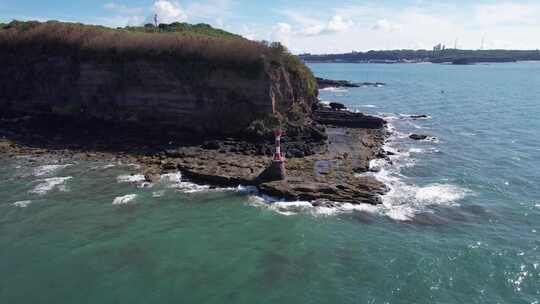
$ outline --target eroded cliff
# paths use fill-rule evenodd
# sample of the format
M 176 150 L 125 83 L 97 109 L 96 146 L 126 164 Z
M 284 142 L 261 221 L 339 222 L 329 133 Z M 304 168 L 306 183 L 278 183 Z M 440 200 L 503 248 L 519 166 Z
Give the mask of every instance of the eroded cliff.
M 74 24 L 50 22 L 9 25 L 0 30 L 0 110 L 3 115 L 46 115 L 134 124 L 146 127 L 166 127 L 203 136 L 231 136 L 244 134 L 256 122 L 278 117 L 287 124 L 302 126 L 311 124 L 311 110 L 316 100 L 316 86 L 310 71 L 279 45 L 270 46 L 236 37 L 221 38 L 178 35 L 174 33 L 135 33 L 124 30 L 113 30 Z

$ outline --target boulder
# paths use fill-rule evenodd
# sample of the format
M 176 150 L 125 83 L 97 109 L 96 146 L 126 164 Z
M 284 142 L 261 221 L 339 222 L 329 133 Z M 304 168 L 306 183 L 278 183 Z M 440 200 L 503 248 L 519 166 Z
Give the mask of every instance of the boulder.
M 427 135 L 413 134 L 412 133 L 409 137 L 410 139 L 417 140 L 425 140 L 429 137 Z
M 346 106 L 344 104 L 336 102 L 331 102 L 329 105 L 332 110 L 345 110 L 346 108 Z

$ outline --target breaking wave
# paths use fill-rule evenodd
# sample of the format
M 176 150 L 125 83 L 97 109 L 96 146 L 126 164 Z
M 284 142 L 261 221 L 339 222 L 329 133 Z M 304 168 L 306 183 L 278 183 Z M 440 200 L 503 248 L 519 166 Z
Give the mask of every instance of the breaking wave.
M 71 175 L 68 177 L 55 177 L 39 180 L 37 181 L 41 182 L 29 192 L 40 195 L 41 195 L 45 194 L 55 189 L 59 190 L 60 191 L 67 191 L 66 184 L 65 186 L 66 181 L 72 179 Z
M 290 216 L 300 214 L 310 214 L 314 216 L 332 216 L 338 214 L 357 212 L 365 212 L 375 214 L 378 212 L 378 207 L 373 205 L 365 204 L 354 205 L 349 203 L 341 204 L 336 204 L 336 206 L 329 207 L 325 206 L 314 206 L 310 201 L 295 201 L 289 202 L 285 201 L 281 201 L 271 197 L 263 195 L 258 195 L 254 193 L 249 198 L 249 204 L 253 206 L 260 207 L 276 212 L 283 215 Z
M 315 206 L 309 201 L 283 202 L 271 197 L 254 195 L 250 197 L 250 204 L 263 207 L 285 215 L 293 215 L 301 213 L 306 213 L 318 216 L 322 216 L 356 212 L 361 212 L 386 216 L 396 221 L 412 221 L 418 213 L 429 212 L 429 206 L 439 205 L 448 206 L 459 206 L 459 201 L 473 193 L 469 190 L 455 185 L 443 183 L 434 183 L 421 186 L 406 182 L 407 178 L 400 172 L 405 168 L 415 166 L 415 159 L 411 157 L 412 154 L 427 153 L 435 153 L 440 151 L 434 148 L 411 148 L 405 149 L 397 147 L 396 143 L 402 139 L 407 138 L 408 134 L 397 132 L 394 126 L 389 124 L 388 128 L 392 135 L 384 147 L 386 151 L 392 152 L 389 160 L 381 159 L 373 160 L 370 164 L 373 173 L 368 173 L 384 183 L 389 187 L 389 192 L 381 196 L 382 204 L 377 206 L 365 204 L 354 205 L 349 203 L 341 204 L 334 203 L 332 207 L 322 206 Z
M 343 93 L 348 92 L 348 90 L 343 88 L 335 87 L 329 87 L 325 88 L 319 90 L 321 91 L 328 92 L 339 93 Z
M 115 205 L 120 205 L 127 204 L 133 201 L 137 198 L 137 194 L 128 194 L 128 195 L 117 197 L 113 200 L 112 204 Z
M 62 169 L 66 168 L 70 166 L 73 166 L 73 164 L 65 164 L 63 165 L 45 165 L 38 167 L 34 170 L 33 175 L 37 177 L 48 176 L 50 176 Z
M 27 206 L 33 202 L 29 200 L 25 200 L 27 201 L 18 201 L 13 203 L 12 205 L 17 207 L 24 208 L 29 207 Z
M 144 175 L 140 174 L 132 174 L 130 175 L 121 175 L 117 177 L 117 182 L 122 183 L 141 183 L 145 181 L 146 181 L 146 177 Z
M 172 173 L 166 174 L 161 175 L 160 182 L 170 189 L 173 189 L 179 192 L 191 194 L 195 193 L 208 192 L 231 191 L 244 191 L 244 187 L 240 186 L 236 188 L 226 188 L 212 187 L 208 185 L 201 185 L 186 181 L 183 180 L 181 172 L 176 172 Z

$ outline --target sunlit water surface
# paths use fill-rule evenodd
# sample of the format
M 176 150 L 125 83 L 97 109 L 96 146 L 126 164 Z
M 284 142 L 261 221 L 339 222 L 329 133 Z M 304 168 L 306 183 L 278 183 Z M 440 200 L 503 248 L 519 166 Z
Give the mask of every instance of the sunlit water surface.
M 284 203 L 258 197 L 251 188 L 213 189 L 184 182 L 179 174 L 170 174 L 154 185 L 143 183 L 135 166 L 112 163 L 84 163 L 45 157 L 0 158 L 0 303 L 540 303 L 540 293 L 540 63 L 513 63 L 469 66 L 433 65 L 311 64 L 317 76 L 358 81 L 383 81 L 388 85 L 380 88 L 329 89 L 321 91 L 321 100 L 342 102 L 354 110 L 387 117 L 393 133 L 385 149 L 395 152 L 391 163 L 379 161 L 372 164 L 380 170 L 376 176 L 392 188 L 379 207 L 346 205 L 338 209 L 312 208 L 305 202 Z M 407 138 L 412 132 L 432 136 L 432 140 L 418 142 Z M 429 119 L 413 120 L 411 114 L 427 114 Z

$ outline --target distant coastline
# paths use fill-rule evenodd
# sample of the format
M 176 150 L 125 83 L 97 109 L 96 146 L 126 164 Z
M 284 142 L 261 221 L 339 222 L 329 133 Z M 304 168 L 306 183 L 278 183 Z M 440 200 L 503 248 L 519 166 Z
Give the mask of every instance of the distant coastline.
M 425 50 L 397 50 L 379 51 L 357 52 L 338 54 L 323 54 L 319 55 L 311 54 L 302 54 L 298 56 L 307 63 L 380 63 L 385 64 L 408 63 L 448 63 L 461 65 L 464 64 L 487 63 L 498 63 L 528 61 L 540 61 L 540 50 L 472 50 L 446 49 L 437 51 Z

